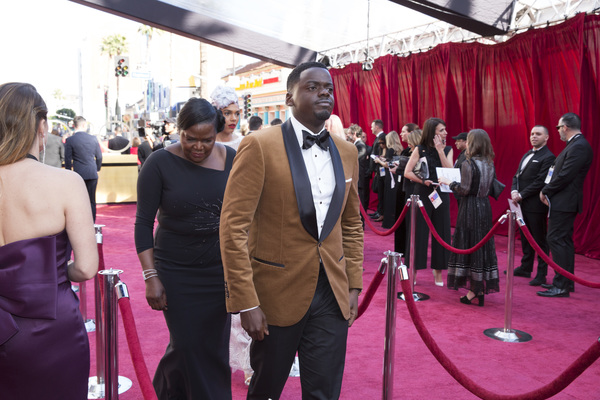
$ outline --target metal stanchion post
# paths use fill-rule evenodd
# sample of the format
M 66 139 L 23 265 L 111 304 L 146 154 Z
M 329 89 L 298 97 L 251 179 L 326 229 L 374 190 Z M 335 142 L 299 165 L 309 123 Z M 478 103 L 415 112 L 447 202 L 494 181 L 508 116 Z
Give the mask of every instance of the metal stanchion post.
M 505 299 L 505 317 L 504 328 L 492 328 L 484 330 L 484 334 L 489 337 L 498 340 L 506 342 L 526 342 L 531 340 L 532 336 L 525 332 L 519 330 L 511 329 L 512 311 L 513 275 L 514 277 L 514 247 L 516 226 L 515 221 L 516 217 L 514 212 L 509 212 L 508 239 L 508 252 L 507 281 Z
M 100 279 L 97 274 L 94 279 L 94 289 L 96 328 L 96 370 L 97 376 L 90 377 L 88 381 L 88 399 L 95 399 L 104 398 L 104 387 L 105 383 L 104 374 L 104 344 L 103 340 L 104 332 L 104 327 L 102 321 L 102 301 L 100 285 Z M 102 229 L 105 225 L 94 224 L 95 232 L 98 249 L 101 250 L 103 245 L 103 238 Z M 100 268 L 102 271 L 104 264 L 104 260 L 100 258 Z M 103 257 L 101 251 L 99 251 L 100 257 Z
M 385 342 L 384 349 L 383 387 L 383 392 L 382 399 L 389 400 L 393 399 L 393 384 L 394 380 L 393 373 L 394 368 L 395 346 L 396 310 L 397 274 L 399 264 L 402 254 L 390 251 L 384 253 L 387 257 L 388 270 L 387 283 L 386 312 Z
M 117 286 L 119 282 L 119 275 L 123 271 L 110 269 L 98 272 L 103 277 L 104 286 L 102 308 L 103 312 L 104 340 L 103 339 L 105 352 L 104 357 L 105 396 L 106 400 L 118 400 L 118 394 L 125 392 L 133 385 L 130 379 L 118 376 L 118 327 Z M 120 285 L 121 294 L 126 293 L 126 286 L 123 291 L 123 285 Z
M 411 195 L 410 226 L 410 237 L 409 258 L 410 272 L 411 282 L 410 282 L 413 295 L 414 302 L 422 301 L 430 299 L 430 296 L 426 294 L 414 291 L 415 267 L 414 269 L 415 257 L 415 238 L 416 226 L 417 208 L 421 202 L 418 195 Z M 405 300 L 403 292 L 398 292 L 398 299 Z

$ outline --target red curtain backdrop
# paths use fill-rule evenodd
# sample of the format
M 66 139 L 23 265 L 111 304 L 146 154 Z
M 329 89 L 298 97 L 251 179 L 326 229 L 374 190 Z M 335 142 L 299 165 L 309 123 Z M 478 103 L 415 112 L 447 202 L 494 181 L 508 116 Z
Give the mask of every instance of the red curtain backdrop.
M 550 132 L 549 147 L 557 156 L 565 146 L 555 128 L 560 117 L 567 112 L 576 112 L 582 119 L 582 131 L 592 146 L 596 155 L 600 154 L 600 16 L 582 14 L 557 26 L 530 30 L 498 45 L 484 45 L 476 43 L 448 43 L 437 46 L 432 50 L 403 57 L 389 55 L 377 59 L 372 71 L 362 71 L 360 64 L 351 64 L 340 70 L 330 69 L 335 87 L 336 107 L 334 113 L 340 116 L 345 126 L 357 122 L 367 133 L 367 143 L 372 144 L 375 138 L 370 131 L 370 124 L 375 119 L 382 119 L 386 133 L 392 130 L 400 131 L 404 124 L 414 122 L 421 126 L 428 117 L 441 117 L 447 124 L 449 145 L 455 145 L 450 137 L 474 128 L 483 128 L 490 135 L 496 156 L 495 163 L 499 180 L 507 185 L 502 197 L 492 204 L 495 217 L 507 209 L 511 182 L 523 154 L 530 148 L 529 133 L 533 126 L 539 124 L 546 126 Z M 594 185 L 600 166 L 595 158 L 585 183 L 584 211 L 576 219 L 574 239 L 577 253 L 600 259 L 600 207 L 597 200 L 600 196 L 600 186 Z

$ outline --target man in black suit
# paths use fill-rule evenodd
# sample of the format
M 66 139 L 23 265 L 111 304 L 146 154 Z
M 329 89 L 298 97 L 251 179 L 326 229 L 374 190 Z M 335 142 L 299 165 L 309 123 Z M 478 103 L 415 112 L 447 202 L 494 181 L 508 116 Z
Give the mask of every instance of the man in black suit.
M 362 137 L 363 132 L 359 125 L 353 123 L 349 128 L 349 134 L 351 139 L 358 151 L 359 174 L 358 181 L 358 192 L 361 203 L 364 209 L 367 210 L 370 196 L 369 185 L 369 164 L 370 160 L 368 146 L 363 142 Z
M 373 159 L 370 159 L 370 164 L 369 175 L 375 173 L 373 177 L 373 185 L 377 187 L 378 201 L 377 210 L 375 213 L 369 214 L 371 218 L 377 221 L 383 221 L 384 199 L 384 190 L 383 177 L 380 176 L 379 164 L 375 163 Z M 371 154 L 377 156 L 382 155 L 382 149 L 380 144 L 381 142 L 385 143 L 386 134 L 383 130 L 383 122 L 379 119 L 375 119 L 371 125 L 371 131 L 377 137 L 373 145 Z
M 581 120 L 575 113 L 567 113 L 560 118 L 557 127 L 561 140 L 566 141 L 567 145 L 557 158 L 554 165 L 550 168 L 546 184 L 540 193 L 540 200 L 550 207 L 547 238 L 553 261 L 570 273 L 574 273 L 574 247 L 573 238 L 574 222 L 576 215 L 582 211 L 583 203 L 583 184 L 593 159 L 593 151 L 590 145 L 581 132 Z M 538 295 L 546 297 L 569 297 L 569 292 L 574 289 L 574 282 L 559 274 L 555 273 L 552 285 L 541 285 L 549 290 L 536 292 Z
M 84 181 L 89 195 L 94 222 L 96 218 L 96 203 L 95 198 L 98 176 L 98 171 L 100 171 L 102 162 L 102 155 L 98 141 L 95 137 L 87 133 L 87 122 L 83 116 L 78 116 L 73 119 L 75 133 L 71 137 L 67 138 L 65 145 L 65 169 L 70 170 L 72 169 L 82 177 Z
M 466 150 L 467 146 L 466 141 L 468 134 L 468 132 L 463 132 L 458 135 L 451 138 L 455 141 L 455 146 L 460 152 L 457 159 L 454 164 L 454 168 L 460 169 L 462 164 L 466 159 Z M 455 193 L 454 193 L 458 206 L 460 206 L 461 196 Z
M 539 193 L 542 188 L 549 169 L 554 162 L 556 158 L 546 145 L 549 137 L 548 128 L 537 124 L 531 129 L 530 141 L 533 148 L 524 155 L 513 178 L 511 193 L 512 201 L 516 204 L 520 203 L 523 219 L 535 240 L 546 254 L 549 250 L 546 238 L 547 230 L 547 219 L 548 207 L 539 200 Z M 521 265 L 514 270 L 514 275 L 529 278 L 532 274 L 535 257 L 535 251 L 523 234 L 521 239 L 523 254 Z M 539 286 L 546 283 L 547 263 L 538 255 L 538 265 L 536 277 L 528 283 L 533 286 Z
M 128 140 L 122 136 L 122 128 L 119 126 L 117 126 L 114 131 L 115 137 L 109 140 L 108 145 L 109 150 L 119 150 L 126 149 L 122 151 L 121 150 L 121 154 L 130 154 L 129 140 Z

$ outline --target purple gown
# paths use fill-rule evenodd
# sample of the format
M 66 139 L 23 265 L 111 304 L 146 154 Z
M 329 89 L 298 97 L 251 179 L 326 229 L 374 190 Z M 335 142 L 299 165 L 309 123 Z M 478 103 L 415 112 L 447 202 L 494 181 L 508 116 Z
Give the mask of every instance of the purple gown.
M 87 384 L 89 373 L 90 359 L 88 338 L 80 311 L 78 298 L 71 289 L 71 283 L 67 277 L 67 263 L 71 250 L 66 230 L 55 235 L 18 241 L 0 247 L 0 398 L 4 400 L 52 399 L 71 400 L 87 399 Z

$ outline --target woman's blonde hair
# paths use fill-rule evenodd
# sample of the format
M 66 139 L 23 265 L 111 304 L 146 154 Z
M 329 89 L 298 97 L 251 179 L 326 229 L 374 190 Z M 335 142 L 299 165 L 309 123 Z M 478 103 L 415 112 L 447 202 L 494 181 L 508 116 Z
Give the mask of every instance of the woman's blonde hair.
M 398 155 L 404 150 L 403 146 L 402 146 L 399 134 L 395 131 L 390 131 L 386 136 L 386 146 L 387 148 L 391 148 L 393 149 L 395 154 Z
M 26 83 L 5 83 L 0 86 L 0 165 L 8 165 L 23 159 L 28 153 L 32 147 L 36 137 L 39 124 L 41 120 L 47 120 L 47 115 L 48 111 L 44 101 L 37 91 L 34 86 Z
M 420 144 L 422 136 L 422 130 L 417 128 L 406 135 L 406 139 L 407 143 L 411 145 L 415 148 Z

